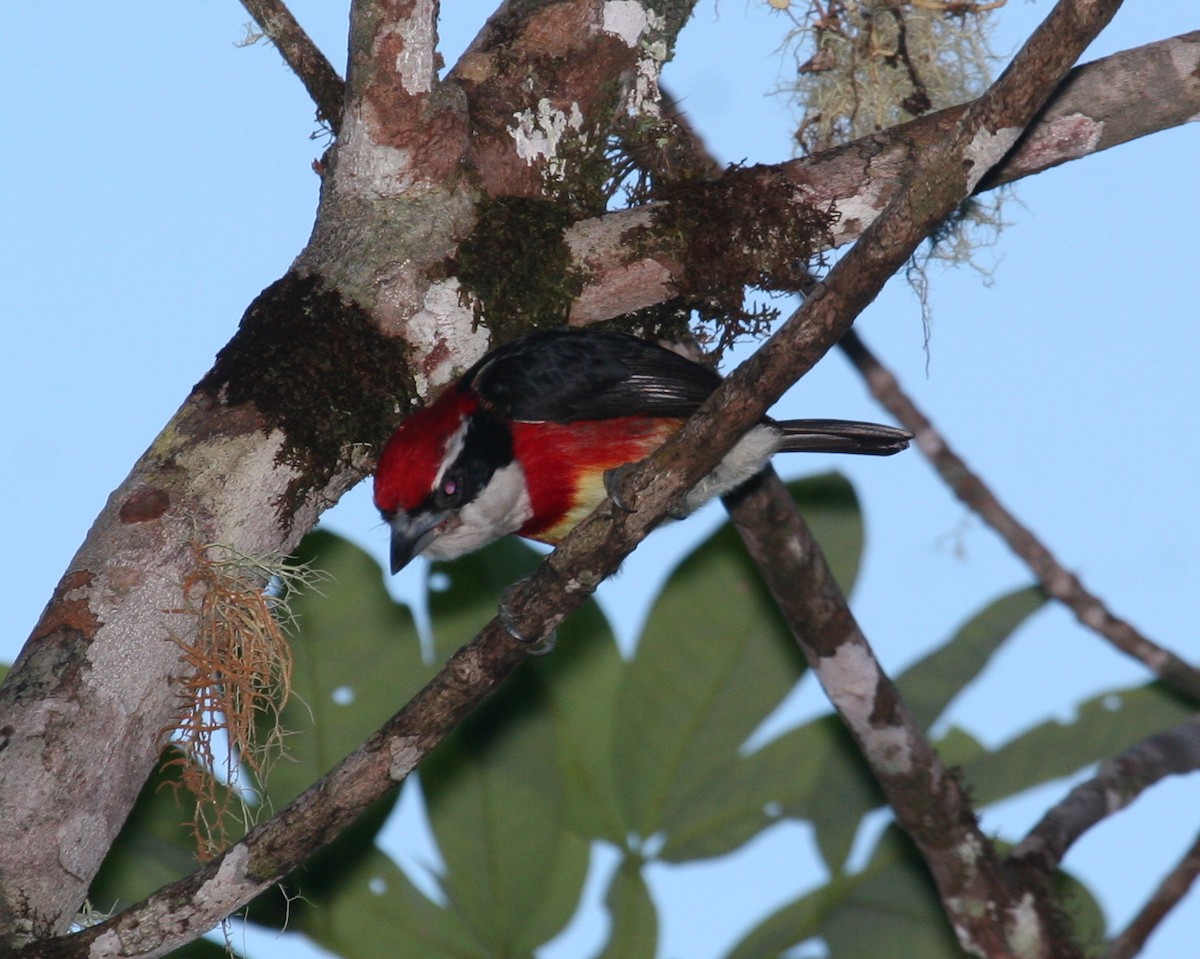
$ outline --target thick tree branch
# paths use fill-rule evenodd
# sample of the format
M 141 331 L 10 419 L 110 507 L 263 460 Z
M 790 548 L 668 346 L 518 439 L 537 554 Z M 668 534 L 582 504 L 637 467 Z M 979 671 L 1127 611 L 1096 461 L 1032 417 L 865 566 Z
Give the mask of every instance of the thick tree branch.
M 577 0 L 542 4 L 503 4 L 449 73 L 449 81 L 461 85 L 469 101 L 477 137 L 474 143 L 474 168 L 488 196 L 554 197 L 565 184 L 561 176 L 562 157 L 572 155 L 578 160 L 590 153 L 602 153 L 614 116 L 623 113 L 637 115 L 654 107 L 659 73 L 696 0 L 614 3 L 604 0 Z
M 1101 598 L 1087 590 L 1077 575 L 1065 568 L 1033 532 L 1021 523 L 1003 504 L 982 479 L 967 464 L 902 389 L 897 379 L 873 354 L 853 330 L 840 342 L 840 347 L 865 380 L 873 396 L 905 427 L 915 434 L 916 443 L 958 499 L 980 516 L 1030 568 L 1045 591 L 1073 611 L 1081 624 L 1097 633 L 1123 652 L 1143 663 L 1159 678 L 1200 703 L 1200 670 L 1139 632 L 1133 625 L 1113 614 Z
M 307 34 L 282 0 L 240 0 L 265 36 L 275 45 L 288 65 L 301 81 L 317 107 L 318 117 L 325 122 L 336 135 L 340 129 L 344 102 L 345 84 L 332 65 Z
M 1130 959 L 1140 953 L 1146 942 L 1158 926 L 1188 893 L 1200 871 L 1200 835 L 1186 853 L 1166 877 L 1162 881 L 1144 906 L 1120 934 L 1113 938 L 1101 954 L 1100 959 Z
M 280 880 L 357 819 L 377 799 L 411 773 L 419 761 L 496 688 L 527 655 L 527 648 L 513 641 L 493 624 L 489 630 L 454 654 L 432 680 L 401 711 L 344 760 L 279 813 L 199 871 L 165 887 L 112 919 L 70 936 L 34 943 L 15 954 L 20 959 L 152 959 L 190 942 Z
M 1095 776 L 1077 786 L 1059 803 L 1048 811 L 1010 855 L 1010 860 L 1021 868 L 1048 871 L 1059 864 L 1072 844 L 1097 823 L 1126 807 L 1147 788 L 1169 775 L 1184 775 L 1200 769 L 1200 716 L 1170 730 L 1151 736 L 1101 764 Z
M 1002 927 L 989 915 L 990 936 L 976 917 L 997 908 L 1004 915 L 1020 894 L 1009 885 L 992 842 L 979 831 L 967 794 L 958 780 L 949 773 L 874 656 L 827 565 L 819 547 L 778 477 L 771 471 L 725 500 L 736 527 L 822 687 L 848 726 L 900 823 L 912 838 L 937 880 L 945 911 L 961 938 L 987 955 L 1003 954 L 1006 947 Z M 1045 955 L 1070 955 L 1073 946 L 1045 939 L 1038 945 Z
M 973 189 L 979 192 L 1189 121 L 1200 114 L 1200 31 L 1125 51 L 1074 69 L 1052 100 L 1008 155 Z M 810 202 L 821 209 L 832 207 L 839 214 L 832 239 L 835 246 L 852 241 L 875 219 L 912 172 L 917 159 L 951 133 L 970 104 L 944 110 L 820 154 L 771 167 L 805 189 Z M 586 272 L 589 281 L 571 309 L 571 322 L 580 326 L 652 305 L 679 293 L 689 253 L 670 235 L 656 233 L 654 207 L 641 207 L 579 222 L 566 232 L 577 266 Z M 783 272 L 792 251 L 768 248 L 752 251 L 756 269 Z M 726 176 L 723 187 L 735 195 L 741 187 L 738 176 Z M 756 277 L 748 274 L 743 281 L 754 284 Z
M 772 468 L 724 500 L 724 505 L 798 644 L 830 700 L 845 721 L 901 825 L 916 839 L 918 847 L 935 872 L 959 875 L 964 858 L 985 855 L 995 873 L 999 871 L 995 846 L 973 827 L 974 814 L 964 789 L 948 771 L 872 652 L 799 509 Z M 674 117 L 686 139 L 690 164 L 716 172 L 716 164 L 697 132 L 679 116 Z M 952 897 L 943 899 L 943 909 L 956 923 L 964 909 L 974 909 L 980 891 L 960 887 Z M 837 656 L 820 656 L 819 649 L 838 649 Z M 937 796 L 931 805 L 931 788 Z
M 216 366 L 134 468 L 94 525 L 0 691 L 0 781 L 19 816 L 0 816 L 0 948 L 65 931 L 159 753 L 160 737 L 176 710 L 181 666 L 177 641 L 194 632 L 197 572 L 205 544 L 215 543 L 243 555 L 287 554 L 324 509 L 362 476 L 366 452 L 383 438 L 417 393 L 438 385 L 488 343 L 446 276 L 446 263 L 475 222 L 478 191 L 467 175 L 474 134 L 462 89 L 436 81 L 436 4 L 431 0 L 356 0 L 351 9 L 350 55 L 342 129 L 327 162 L 314 234 L 291 272 L 256 299 Z M 637 67 L 644 36 L 624 21 L 605 24 L 595 0 L 588 35 L 612 71 L 592 69 L 588 83 L 621 90 Z M 502 122 L 511 166 L 528 166 Z M 579 9 L 575 1 L 541 5 L 541 12 Z M 508 67 L 523 79 L 523 62 Z M 79 788 L 62 790 L 66 776 Z

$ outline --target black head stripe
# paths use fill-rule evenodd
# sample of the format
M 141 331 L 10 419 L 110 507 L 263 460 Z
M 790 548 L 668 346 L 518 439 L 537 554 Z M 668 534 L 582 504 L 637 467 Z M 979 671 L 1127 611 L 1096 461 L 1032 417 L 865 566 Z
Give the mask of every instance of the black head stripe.
M 474 500 L 491 479 L 494 473 L 512 462 L 513 454 L 511 433 L 499 419 L 480 409 L 471 417 L 463 442 L 463 447 L 457 458 L 446 470 L 435 489 L 431 491 L 426 505 L 438 510 L 457 509 Z

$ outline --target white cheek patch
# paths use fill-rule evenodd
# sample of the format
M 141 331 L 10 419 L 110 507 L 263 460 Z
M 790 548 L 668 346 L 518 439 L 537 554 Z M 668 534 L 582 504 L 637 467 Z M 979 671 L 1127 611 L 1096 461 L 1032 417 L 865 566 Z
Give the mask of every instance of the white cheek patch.
M 515 461 L 496 471 L 475 499 L 462 508 L 456 516 L 457 525 L 438 536 L 422 553 L 426 556 L 438 560 L 452 559 L 478 549 L 503 536 L 518 531 L 531 517 L 533 512 L 523 471 Z

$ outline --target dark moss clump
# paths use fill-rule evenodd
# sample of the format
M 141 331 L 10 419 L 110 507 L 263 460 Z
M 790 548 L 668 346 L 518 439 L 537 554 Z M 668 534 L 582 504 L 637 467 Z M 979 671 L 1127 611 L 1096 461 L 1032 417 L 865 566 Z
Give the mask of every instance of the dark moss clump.
M 486 312 L 487 324 L 498 343 L 533 329 L 564 325 L 573 300 L 583 288 L 584 277 L 571 267 L 571 257 L 563 232 L 574 220 L 571 210 L 553 200 L 519 197 L 502 197 L 482 203 L 474 232 L 460 245 L 456 260 L 450 270 L 476 299 L 477 320 Z
M 684 252 L 684 272 L 680 287 L 688 304 L 703 319 L 728 330 L 731 338 L 744 333 L 756 333 L 778 313 L 768 308 L 747 309 L 744 304 L 746 286 L 755 286 L 767 291 L 803 291 L 812 282 L 808 264 L 828 245 L 834 214 L 811 204 L 799 185 L 771 167 L 731 167 L 720 179 L 691 178 L 659 186 L 653 191 L 655 200 L 665 201 L 655 214 L 654 233 L 672 238 Z
M 211 371 L 197 384 L 197 389 L 220 395 L 229 406 L 251 402 L 266 421 L 265 429 L 281 428 L 287 438 L 280 459 L 304 471 L 308 489 L 322 485 L 343 462 L 349 444 L 381 442 L 395 425 L 397 407 L 406 408 L 412 389 L 405 346 L 397 340 L 383 336 L 362 307 L 345 301 L 336 290 L 325 289 L 319 278 L 288 274 L 264 290 L 248 308 L 233 339 L 221 350 Z

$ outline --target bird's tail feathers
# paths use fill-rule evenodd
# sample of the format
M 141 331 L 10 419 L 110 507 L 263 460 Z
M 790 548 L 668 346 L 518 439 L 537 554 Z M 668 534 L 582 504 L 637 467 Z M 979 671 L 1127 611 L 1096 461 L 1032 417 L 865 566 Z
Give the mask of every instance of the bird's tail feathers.
M 831 419 L 798 419 L 794 420 L 775 421 L 772 425 L 782 434 L 778 451 L 834 452 L 873 455 L 890 455 L 905 449 L 913 435 L 906 430 L 874 423 Z

